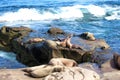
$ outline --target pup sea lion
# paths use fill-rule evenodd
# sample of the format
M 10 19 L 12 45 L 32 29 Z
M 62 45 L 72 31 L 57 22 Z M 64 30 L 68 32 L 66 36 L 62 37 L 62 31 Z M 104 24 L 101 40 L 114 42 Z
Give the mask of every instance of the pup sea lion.
M 78 65 L 76 61 L 71 59 L 63 58 L 52 58 L 49 62 L 48 64 L 51 65 L 55 66 L 59 65 L 62 66 L 73 67 Z

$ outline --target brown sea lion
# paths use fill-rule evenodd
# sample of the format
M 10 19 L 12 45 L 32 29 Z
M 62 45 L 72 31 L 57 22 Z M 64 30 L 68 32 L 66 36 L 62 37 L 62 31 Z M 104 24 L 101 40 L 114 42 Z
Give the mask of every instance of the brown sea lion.
M 49 62 L 48 64 L 51 65 L 56 66 L 60 65 L 61 66 L 73 67 L 78 65 L 76 61 L 71 59 L 63 58 L 52 58 Z
M 64 47 L 71 48 L 81 49 L 83 48 L 79 45 L 73 44 L 71 43 L 71 39 L 73 35 L 72 34 L 70 35 L 66 38 L 61 40 L 60 38 L 59 41 L 56 41 L 57 45 Z
M 113 56 L 113 61 L 115 65 L 119 70 L 120 68 L 120 55 L 115 53 Z
M 80 37 L 84 39 L 93 41 L 96 40 L 93 34 L 94 33 L 87 32 L 85 32 L 81 34 Z

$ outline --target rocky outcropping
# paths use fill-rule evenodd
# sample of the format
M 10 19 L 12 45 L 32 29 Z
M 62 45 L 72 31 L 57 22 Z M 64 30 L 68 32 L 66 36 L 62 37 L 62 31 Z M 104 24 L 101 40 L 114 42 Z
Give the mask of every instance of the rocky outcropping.
M 52 66 L 45 64 L 47 65 L 43 65 L 32 67 L 20 69 L 0 69 L 0 80 L 24 80 L 22 79 L 29 80 L 119 80 L 120 78 L 120 71 L 119 71 L 116 69 L 115 69 L 111 71 L 103 72 L 99 67 L 95 67 L 95 64 L 87 63 L 83 63 L 85 64 L 81 64 L 78 66 L 74 67 L 58 66 Z
M 60 72 L 55 72 L 45 77 L 39 78 L 35 78 L 31 77 L 28 75 L 27 74 L 27 73 L 22 71 L 22 69 L 0 69 L 0 73 L 1 71 L 0 76 L 0 80 L 24 80 L 22 79 L 27 80 L 100 80 L 100 76 L 95 72 L 94 71 L 83 68 L 77 67 L 74 67 L 70 68 L 64 68 L 64 71 Z
M 76 66 L 65 65 L 65 64 L 69 64 L 73 63 L 71 61 L 70 59 L 62 58 L 56 58 L 58 59 L 54 58 L 56 59 L 58 64 L 55 63 L 57 62 L 52 59 L 51 60 L 49 63 L 53 63 L 51 64 L 42 65 L 38 66 L 32 67 L 21 69 L 2 69 L 0 70 L 2 73 L 2 74 L 0 73 L 0 79 L 3 80 L 8 80 L 6 79 L 13 80 L 23 80 L 21 79 L 30 80 L 34 80 L 32 79 L 37 80 L 37 79 L 42 80 L 100 80 L 100 75 L 96 72 L 92 70 L 80 67 L 76 65 Z M 75 62 L 73 59 L 72 61 Z
M 101 52 L 97 52 L 96 49 L 108 49 L 109 47 L 109 45 L 103 40 L 85 40 L 81 38 L 75 36 L 75 37 L 73 36 L 70 42 L 76 46 L 81 46 L 81 48 L 72 48 L 60 46 L 57 43 L 56 45 L 56 41 L 52 40 L 44 39 L 42 40 L 38 38 L 36 39 L 31 38 L 33 39 L 31 40 L 38 40 L 38 42 L 33 42 L 35 41 L 27 42 L 32 39 L 29 38 L 28 40 L 28 36 L 26 39 L 26 37 L 32 30 L 26 27 L 7 27 L 5 26 L 1 28 L 0 33 L 0 49 L 8 51 L 12 51 L 16 53 L 17 57 L 17 60 L 24 64 L 28 66 L 33 66 L 37 65 L 44 64 L 48 63 L 51 58 L 59 58 L 57 57 L 64 58 L 73 59 L 77 62 L 79 63 L 88 61 L 92 61 L 96 62 L 99 61 L 99 57 L 97 61 L 95 61 L 96 59 L 96 55 L 94 58 L 93 54 L 95 53 L 99 53 Z M 52 31 L 53 33 L 56 29 Z M 66 36 L 63 35 L 65 39 Z M 107 53 L 109 53 L 108 51 Z
M 31 32 L 33 31 L 29 28 L 25 27 L 20 26 L 22 27 L 13 27 L 3 26 L 0 30 L 0 49 L 3 50 L 8 51 L 12 51 L 12 41 L 15 39 L 20 40 L 26 36 Z

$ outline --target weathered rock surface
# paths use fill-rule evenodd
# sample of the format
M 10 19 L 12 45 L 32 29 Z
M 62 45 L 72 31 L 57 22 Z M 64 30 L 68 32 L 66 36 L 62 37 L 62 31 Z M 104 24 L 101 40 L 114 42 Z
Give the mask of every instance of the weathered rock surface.
M 88 69 L 77 67 L 65 67 L 63 71 L 59 72 L 54 72 L 44 77 L 40 78 L 34 78 L 28 75 L 26 72 L 22 71 L 22 69 L 0 69 L 0 80 L 24 80 L 22 79 L 27 80 L 100 80 L 100 76 L 94 71 Z
M 104 77 L 100 80 L 120 80 L 120 71 L 114 71 L 110 72 L 107 72 L 103 74 Z
M 41 80 L 38 78 L 39 79 L 32 78 L 24 74 L 26 73 L 20 70 L 22 69 L 0 69 L 0 80 Z
M 24 80 L 22 79 L 27 80 L 119 80 L 120 78 L 120 72 L 119 70 L 115 70 L 106 72 L 102 72 L 98 73 L 98 71 L 96 71 L 93 65 L 88 63 L 84 64 L 83 63 L 81 68 L 81 66 L 79 67 L 64 67 L 62 71 L 56 72 L 58 71 L 54 72 L 53 72 L 43 77 L 39 78 L 35 78 L 31 76 L 26 72 L 23 71 L 23 69 L 0 69 L 0 80 Z M 38 68 L 39 69 L 35 69 L 35 67 L 28 67 L 31 68 L 35 70 L 42 70 Z

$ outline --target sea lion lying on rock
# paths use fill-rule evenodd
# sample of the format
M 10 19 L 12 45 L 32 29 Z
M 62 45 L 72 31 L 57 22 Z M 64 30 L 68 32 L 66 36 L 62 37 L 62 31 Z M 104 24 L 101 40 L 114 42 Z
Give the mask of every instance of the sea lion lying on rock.
M 79 45 L 73 44 L 71 42 L 72 35 L 68 36 L 67 37 L 67 38 L 60 40 L 62 39 L 54 40 L 45 40 L 46 45 L 55 49 L 58 47 L 56 46 L 66 47 L 64 48 L 68 47 L 66 48 L 72 48 L 81 49 L 83 48 Z
M 84 39 L 93 41 L 96 40 L 93 34 L 94 33 L 87 32 L 85 32 L 79 35 L 79 36 Z
M 42 65 L 29 68 L 23 69 L 23 71 L 27 72 L 30 76 L 38 78 L 44 77 L 52 73 L 53 72 L 59 72 L 64 71 L 62 70 L 66 67 L 72 67 L 77 66 L 77 62 L 75 62 L 75 61 L 71 59 L 61 58 L 53 58 L 49 61 L 48 65 Z
M 32 38 L 28 40 L 27 43 L 35 43 L 40 42 L 46 40 L 43 38 Z
M 51 65 L 55 66 L 59 65 L 62 66 L 73 67 L 78 65 L 76 61 L 71 59 L 63 58 L 52 58 L 49 62 L 48 64 Z
M 54 72 L 59 72 L 63 70 L 64 68 L 64 66 L 59 66 L 45 65 L 39 65 L 41 66 L 37 66 L 29 68 L 24 69 L 22 70 L 28 73 L 27 75 L 32 76 L 30 77 L 40 78 L 44 77 Z

